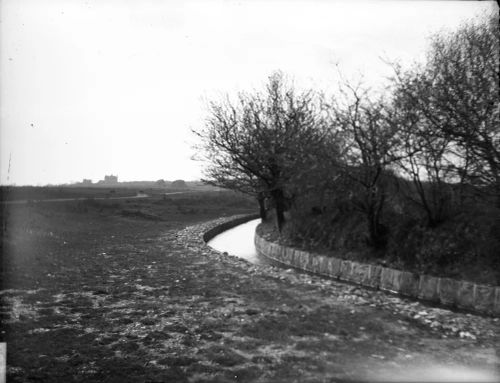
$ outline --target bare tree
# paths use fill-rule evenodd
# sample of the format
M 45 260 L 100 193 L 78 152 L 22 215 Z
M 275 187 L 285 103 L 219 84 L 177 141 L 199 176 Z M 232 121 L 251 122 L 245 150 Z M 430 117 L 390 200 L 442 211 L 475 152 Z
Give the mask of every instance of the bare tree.
M 257 177 L 250 173 L 243 173 L 239 168 L 234 167 L 232 163 L 223 163 L 214 158 L 214 163 L 210 164 L 205 170 L 206 178 L 202 180 L 204 183 L 236 191 L 238 191 L 256 198 L 259 205 L 259 214 L 261 219 L 264 220 L 267 218 L 267 210 L 266 201 L 270 196 L 266 193 L 267 189 Z
M 455 159 L 449 138 L 435 133 L 432 126 L 428 124 L 419 116 L 419 112 L 412 107 L 411 103 L 406 103 L 407 99 L 396 94 L 392 107 L 392 112 L 387 122 L 394 124 L 397 129 L 397 144 L 393 148 L 393 159 L 398 169 L 402 172 L 403 180 L 410 178 L 411 186 L 404 196 L 425 213 L 428 227 L 436 226 L 448 218 L 451 203 L 452 191 L 450 183 L 454 177 L 454 165 L 453 160 Z
M 213 182 L 225 187 L 253 189 L 258 196 L 270 196 L 276 211 L 276 221 L 280 232 L 285 221 L 285 211 L 295 196 L 294 182 L 315 165 L 315 147 L 320 146 L 325 135 L 322 128 L 319 110 L 315 102 L 315 94 L 311 91 L 296 91 L 285 79 L 279 71 L 271 76 L 264 92 L 244 93 L 239 94 L 237 102 L 231 102 L 227 99 L 222 102 L 212 102 L 209 107 L 209 115 L 205 128 L 197 133 L 202 141 L 202 149 L 209 164 L 206 174 Z
M 351 192 L 352 202 L 367 218 L 369 234 L 369 243 L 376 248 L 385 245 L 385 229 L 382 223 L 382 216 L 387 197 L 387 183 L 389 167 L 393 161 L 392 152 L 393 148 L 396 143 L 396 130 L 393 124 L 388 123 L 386 103 L 381 99 L 371 101 L 367 90 L 362 90 L 360 86 L 354 87 L 346 83 L 342 91 L 344 105 L 333 103 L 331 109 L 334 129 L 341 132 L 344 144 L 344 149 L 341 155 L 342 161 L 337 164 L 345 176 L 349 178 L 358 186 Z
M 439 135 L 449 142 L 449 147 L 455 157 L 453 162 L 457 179 L 475 186 L 491 188 L 498 197 L 497 203 L 500 207 L 500 124 L 499 113 L 500 109 L 499 94 L 499 24 L 497 15 L 492 15 L 477 22 L 464 25 L 457 31 L 446 35 L 437 35 L 433 38 L 427 61 L 424 66 L 404 72 L 397 65 L 395 80 L 397 91 L 414 110 L 418 111 L 421 123 L 433 130 L 433 136 Z

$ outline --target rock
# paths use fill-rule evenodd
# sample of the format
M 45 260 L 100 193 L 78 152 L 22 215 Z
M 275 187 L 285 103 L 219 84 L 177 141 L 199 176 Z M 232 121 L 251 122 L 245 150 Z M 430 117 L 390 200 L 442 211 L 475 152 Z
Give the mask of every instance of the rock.
M 431 328 L 437 328 L 441 326 L 441 324 L 439 322 L 435 321 L 433 321 L 430 325 Z
M 369 301 L 363 298 L 359 297 L 356 302 L 357 305 L 365 305 L 369 303 Z
M 476 340 L 476 336 L 472 334 L 469 332 L 465 331 L 461 331 L 459 334 L 460 338 L 465 338 L 469 339 Z

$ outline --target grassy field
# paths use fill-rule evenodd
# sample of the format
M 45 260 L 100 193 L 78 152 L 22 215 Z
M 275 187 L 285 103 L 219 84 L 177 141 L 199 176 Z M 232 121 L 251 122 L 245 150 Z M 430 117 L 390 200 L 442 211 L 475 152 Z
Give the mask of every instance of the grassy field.
M 353 381 L 372 372 L 432 363 L 497 369 L 500 324 L 491 319 L 433 310 L 376 292 L 364 291 L 349 286 L 284 270 L 258 269 L 241 261 L 211 256 L 196 244 L 199 234 L 192 225 L 226 215 L 255 212 L 255 202 L 226 191 L 139 199 L 32 203 L 2 206 L 1 341 L 7 342 L 8 382 L 228 382 L 232 381 L 293 382 Z M 407 313 L 423 316 L 423 310 L 434 315 L 432 321 L 450 326 L 439 330 Z M 459 331 L 468 331 L 475 335 L 458 337 Z
M 0 189 L 1 200 L 4 201 L 29 200 L 35 201 L 36 200 L 55 199 L 68 198 L 104 198 L 112 196 L 135 196 L 139 190 L 138 189 L 118 188 L 77 187 L 38 187 L 30 186 L 18 187 L 2 186 Z
M 3 201 L 31 201 L 55 199 L 86 198 L 93 198 L 100 199 L 105 198 L 128 197 L 136 196 L 139 192 L 148 194 L 153 197 L 159 197 L 166 193 L 189 192 L 194 192 L 196 196 L 200 193 L 209 193 L 203 195 L 210 195 L 218 192 L 207 190 L 198 190 L 203 187 L 197 187 L 182 189 L 178 189 L 170 187 L 161 188 L 159 187 L 152 188 L 148 187 L 126 187 L 122 186 L 112 187 L 98 186 L 100 187 L 68 186 L 43 186 L 45 187 L 29 186 L 16 187 L 8 186 L 0 186 L 0 200 Z

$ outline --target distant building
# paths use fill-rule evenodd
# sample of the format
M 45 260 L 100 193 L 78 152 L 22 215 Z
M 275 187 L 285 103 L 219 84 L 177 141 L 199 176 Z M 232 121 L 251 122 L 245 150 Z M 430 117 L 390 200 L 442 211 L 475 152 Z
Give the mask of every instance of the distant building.
M 114 184 L 118 183 L 118 176 L 110 175 L 105 175 L 104 180 L 104 184 Z
M 90 185 L 92 184 L 92 180 L 90 179 L 83 179 L 82 184 L 85 185 Z

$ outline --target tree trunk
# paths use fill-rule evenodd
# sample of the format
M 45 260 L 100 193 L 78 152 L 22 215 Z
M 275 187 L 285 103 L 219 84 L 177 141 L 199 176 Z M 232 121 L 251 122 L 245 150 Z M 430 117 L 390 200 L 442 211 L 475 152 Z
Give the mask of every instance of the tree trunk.
M 386 244 L 386 229 L 380 222 L 382 211 L 383 206 L 385 199 L 382 195 L 377 202 L 376 196 L 371 195 L 368 206 L 367 213 L 369 236 L 370 245 L 376 249 L 383 248 Z
M 276 214 L 276 223 L 279 231 L 280 233 L 282 229 L 285 221 L 284 210 L 285 212 L 285 201 L 284 194 L 282 189 L 276 189 L 271 192 L 271 194 L 275 204 Z
M 493 189 L 496 195 L 496 207 L 500 209 L 500 177 L 497 176 L 496 179 Z
M 258 193 L 257 199 L 259 204 L 259 209 L 260 217 L 262 221 L 266 220 L 267 216 L 267 212 L 265 204 L 265 198 L 263 194 L 264 193 Z
M 385 232 L 384 227 L 379 223 L 378 217 L 373 216 L 369 218 L 369 225 L 370 245 L 374 247 L 375 249 L 379 249 L 384 247 L 386 243 Z

